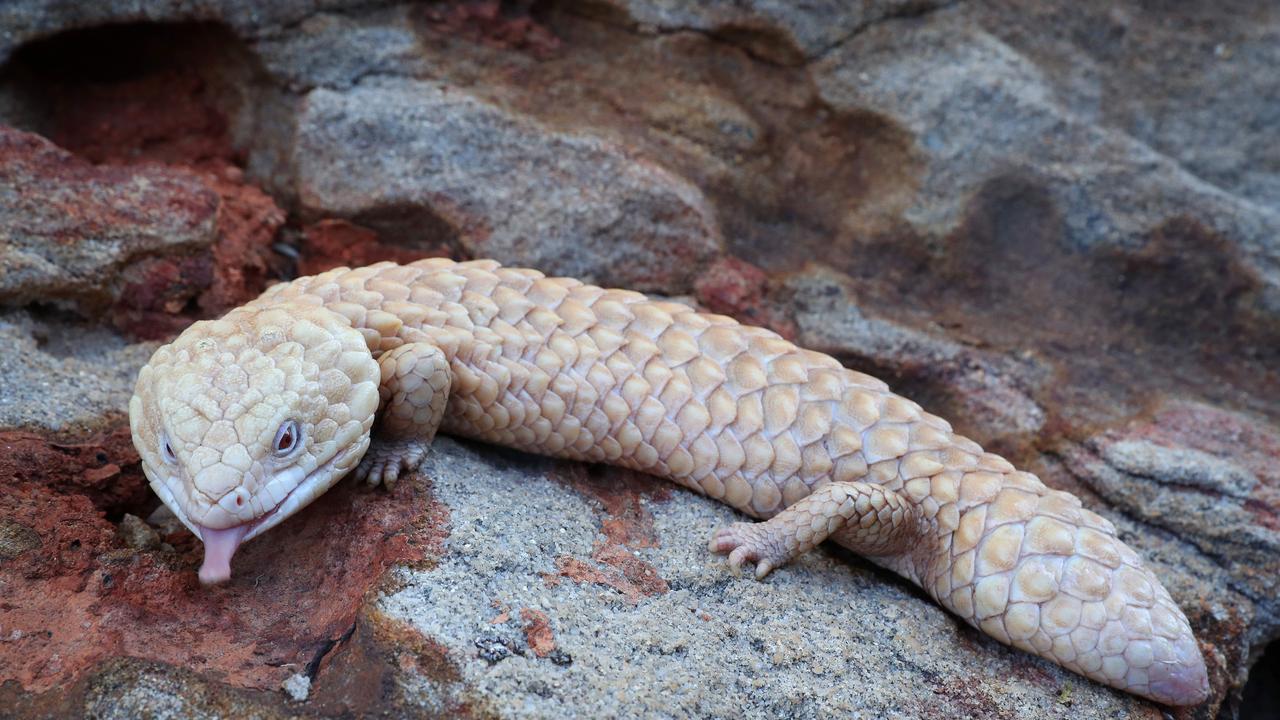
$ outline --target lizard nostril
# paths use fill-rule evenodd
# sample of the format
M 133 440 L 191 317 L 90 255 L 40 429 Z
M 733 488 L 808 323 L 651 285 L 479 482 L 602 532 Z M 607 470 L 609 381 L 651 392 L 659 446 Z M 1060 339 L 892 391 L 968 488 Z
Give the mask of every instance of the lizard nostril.
M 244 502 L 244 498 L 243 495 L 238 493 L 235 498 L 235 503 L 237 507 L 243 506 Z

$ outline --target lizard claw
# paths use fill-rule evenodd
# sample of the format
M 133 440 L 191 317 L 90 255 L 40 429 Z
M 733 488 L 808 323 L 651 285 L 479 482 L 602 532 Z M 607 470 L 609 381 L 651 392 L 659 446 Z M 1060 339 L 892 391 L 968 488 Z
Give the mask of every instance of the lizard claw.
M 774 569 L 788 561 L 790 556 L 776 537 L 767 523 L 753 523 L 735 522 L 730 527 L 717 529 L 709 543 L 709 551 L 719 554 L 728 554 L 729 565 L 738 571 L 747 562 L 754 564 L 754 574 L 757 580 L 762 579 Z
M 357 481 L 363 481 L 373 488 L 380 484 L 389 490 L 393 490 L 402 471 L 408 473 L 414 472 L 425 456 L 428 448 L 428 443 L 420 440 L 375 440 L 353 473 Z

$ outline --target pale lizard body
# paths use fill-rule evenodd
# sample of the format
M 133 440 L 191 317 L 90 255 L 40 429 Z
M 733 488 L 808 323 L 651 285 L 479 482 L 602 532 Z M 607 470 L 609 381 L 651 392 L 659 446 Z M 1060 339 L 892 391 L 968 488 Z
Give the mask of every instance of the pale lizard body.
M 234 549 L 314 499 L 351 469 L 372 482 L 389 482 L 419 462 L 437 429 L 536 453 L 623 466 L 665 477 L 769 522 L 736 524 L 713 535 L 711 549 L 755 564 L 758 577 L 828 538 L 919 584 L 944 607 L 996 638 L 1107 684 L 1171 704 L 1196 704 L 1208 695 L 1205 665 L 1186 618 L 1135 553 L 1116 538 L 1112 524 L 979 446 L 870 376 L 846 369 L 831 357 L 799 348 L 769 331 L 623 290 L 609 290 L 482 261 L 461 264 L 434 258 L 402 267 L 388 263 L 352 270 L 343 268 L 278 286 L 219 321 L 198 323 L 156 354 L 140 375 L 130 412 L 135 441 L 156 492 L 207 545 L 203 580 L 224 581 Z

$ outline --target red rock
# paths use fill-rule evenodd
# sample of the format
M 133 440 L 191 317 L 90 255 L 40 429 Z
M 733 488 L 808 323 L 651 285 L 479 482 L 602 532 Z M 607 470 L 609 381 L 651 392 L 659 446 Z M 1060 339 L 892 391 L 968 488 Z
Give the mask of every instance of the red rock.
M 767 299 L 768 278 L 764 271 L 752 264 L 732 256 L 725 256 L 715 261 L 695 282 L 694 288 L 697 299 L 706 308 L 712 312 L 731 316 L 744 323 L 770 328 L 784 337 L 794 340 L 797 334 L 796 326 L 776 305 Z
M 548 28 L 538 23 L 526 12 L 504 13 L 502 3 L 492 0 L 462 0 L 453 2 L 435 4 L 425 9 L 424 13 L 428 26 L 437 32 L 463 37 L 473 42 L 480 42 L 496 48 L 521 50 L 541 59 L 552 57 L 561 48 L 561 42 Z
M 665 502 L 672 497 L 672 486 L 646 474 L 614 468 L 600 472 L 583 465 L 562 465 L 551 477 L 564 483 L 600 504 L 602 510 L 601 531 L 607 539 L 594 547 L 590 562 L 569 556 L 561 556 L 556 559 L 557 573 L 543 575 L 544 585 L 553 586 L 562 577 L 581 583 L 603 584 L 620 592 L 629 604 L 637 604 L 641 598 L 666 593 L 670 587 L 651 564 L 635 556 L 632 549 L 659 547 L 652 516 L 645 507 L 646 502 Z
M 225 168 L 201 170 L 153 165 L 95 167 L 35 135 L 0 126 L 0 188 L 6 189 L 0 202 L 0 221 L 11 231 L 0 247 L 0 258 L 13 270 L 0 280 L 0 299 L 12 302 L 69 300 L 87 315 L 99 315 L 106 306 L 114 324 L 131 335 L 151 339 L 167 337 L 196 318 L 218 314 L 260 293 L 270 275 L 270 245 L 285 215 L 266 194 L 233 179 L 237 176 Z
M 381 242 L 377 232 L 348 221 L 331 219 L 319 221 L 303 229 L 303 239 L 298 268 L 299 275 L 314 275 L 339 266 L 357 267 L 383 261 L 391 261 L 404 263 L 428 257 L 448 257 L 448 248 L 443 246 L 431 249 L 401 247 Z
M 88 310 L 118 296 L 120 270 L 140 255 L 189 254 L 193 249 L 210 243 L 219 198 L 190 173 L 157 167 L 129 168 L 97 168 L 37 136 L 0 125 L 0 222 L 8 231 L 0 247 L 0 256 L 9 271 L 0 279 L 0 298 L 12 302 L 60 299 L 75 301 Z
M 10 432 L 0 435 L 0 536 L 15 539 L 0 545 L 0 586 L 5 588 L 0 620 L 9 641 L 0 644 L 0 677 L 15 680 L 26 693 L 67 686 L 109 657 L 135 657 L 185 667 L 238 687 L 276 689 L 284 678 L 305 666 L 352 625 L 363 598 L 391 563 L 425 560 L 438 552 L 447 527 L 447 514 L 418 483 L 402 481 L 393 493 L 363 489 L 350 482 L 334 488 L 265 542 L 247 544 L 237 556 L 236 577 L 226 586 L 205 589 L 195 580 L 201 552 L 198 542 L 185 530 L 165 538 L 177 549 L 136 551 L 125 546 L 110 519 L 128 511 L 143 515 L 157 503 L 147 492 L 124 427 L 97 436 L 69 441 L 51 441 L 33 433 Z
M 556 641 L 547 615 L 539 610 L 527 608 L 522 608 L 520 614 L 525 623 L 524 630 L 527 643 L 537 657 L 548 657 L 556 648 Z
M 233 156 L 227 120 L 214 104 L 208 84 L 191 68 L 169 68 L 120 81 L 89 81 L 53 84 L 49 89 L 54 97 L 51 138 L 61 146 L 97 164 L 130 164 L 145 161 L 176 165 L 229 162 Z
M 645 502 L 665 502 L 671 498 L 673 490 L 671 485 L 646 474 L 617 468 L 603 470 L 579 464 L 560 464 L 550 477 L 569 486 L 579 493 L 599 503 L 602 508 L 601 528 L 610 543 L 624 545 L 631 548 L 657 548 L 657 538 L 651 514 L 645 509 Z
M 658 573 L 653 565 L 639 558 L 626 548 L 616 544 L 605 544 L 597 546 L 591 557 L 597 561 L 608 565 L 618 570 L 626 581 L 626 594 L 631 595 L 652 596 L 666 593 L 669 589 L 668 583 Z
M 148 233 L 145 225 L 136 233 L 129 233 L 130 226 L 145 222 L 152 213 L 167 213 L 193 237 L 161 238 L 166 247 L 125 248 L 115 277 L 100 283 L 113 299 L 111 316 L 115 325 L 131 335 L 148 339 L 165 339 L 198 318 L 215 316 L 257 295 L 278 272 L 271 245 L 286 216 L 273 199 L 244 180 L 229 133 L 229 123 L 215 100 L 216 91 L 197 68 L 179 65 L 121 79 L 52 78 L 47 83 L 52 113 L 46 124 L 51 138 L 62 147 L 100 167 L 95 168 L 63 154 L 60 163 L 77 168 L 82 182 L 128 210 L 131 216 L 103 218 L 79 215 L 86 209 L 82 201 L 71 209 L 79 233 L 90 234 L 99 225 L 125 235 Z M 198 199 L 199 214 L 186 218 L 176 211 L 193 204 L 180 195 L 156 192 L 140 197 L 117 197 L 122 178 L 153 175 L 183 178 Z M 42 190 L 49 194 L 83 195 L 63 182 Z

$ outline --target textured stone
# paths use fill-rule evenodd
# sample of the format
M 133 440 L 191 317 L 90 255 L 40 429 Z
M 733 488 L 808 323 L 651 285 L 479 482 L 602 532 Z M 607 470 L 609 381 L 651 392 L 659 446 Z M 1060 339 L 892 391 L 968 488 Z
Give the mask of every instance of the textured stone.
M 60 299 L 105 303 L 113 302 L 120 273 L 136 256 L 172 252 L 177 248 L 211 245 L 215 238 L 218 196 L 189 173 L 159 168 L 96 168 L 36 136 L 0 127 L 0 268 L 0 302 L 11 304 Z
M 1049 78 L 1049 71 L 997 37 L 1002 15 L 990 18 L 961 6 L 935 12 L 919 20 L 885 21 L 859 34 L 818 63 L 812 73 L 822 98 L 836 108 L 878 113 L 909 129 L 925 162 L 916 201 L 903 218 L 924 235 L 945 233 L 961 223 L 971 197 L 1005 178 L 1014 178 L 1031 193 L 1042 193 L 1053 214 L 1043 219 L 1069 249 L 1088 254 L 1110 247 L 1123 254 L 1136 254 L 1156 228 L 1188 213 L 1215 233 L 1223 234 L 1261 287 L 1240 305 L 1231 302 L 1230 312 L 1280 312 L 1280 250 L 1273 241 L 1280 229 L 1280 214 L 1275 207 L 1225 192 L 1140 140 L 1081 117 L 1069 103 L 1079 97 L 1062 98 Z M 1266 156 L 1241 162 L 1262 162 L 1262 175 L 1276 171 Z
M 260 191 L 244 184 L 237 169 L 223 166 L 199 172 L 183 167 L 148 165 L 92 165 L 37 136 L 0 126 L 0 277 L 0 304 L 11 306 L 37 302 L 73 309 L 87 317 L 109 316 L 116 326 L 138 337 L 159 338 L 190 323 L 193 304 L 207 313 L 219 313 L 252 297 L 261 287 L 267 263 L 264 250 L 285 218 L 273 201 Z M 94 115 L 92 109 L 80 108 L 81 114 Z
M 105 415 L 121 412 L 127 405 L 137 370 L 156 347 L 152 344 L 130 344 L 115 332 L 77 319 L 48 313 L 35 315 L 25 311 L 10 311 L 0 315 L 0 341 L 4 349 L 0 354 L 0 428 L 25 428 L 58 431 L 99 427 Z
M 1046 413 L 1033 396 L 1037 386 L 1047 380 L 1048 368 L 1031 358 L 1000 357 L 963 344 L 936 333 L 929 333 L 870 313 L 859 305 L 846 276 L 815 264 L 787 278 L 778 300 L 793 309 L 799 345 L 831 354 L 846 364 L 880 376 L 886 369 L 894 374 L 899 391 L 915 397 L 936 413 L 952 419 L 962 433 L 972 434 L 983 442 L 1037 434 L 1045 422 Z M 933 388 L 927 397 L 911 390 Z
M 436 514 L 428 551 L 405 550 L 400 532 L 350 516 L 352 502 L 404 529 L 418 503 L 358 493 L 333 498 L 275 531 L 301 564 L 284 570 L 268 539 L 245 547 L 253 578 L 224 598 L 195 593 L 193 538 L 172 524 L 143 552 L 129 548 L 113 521 L 154 506 L 114 424 L 151 344 L 132 345 L 102 322 L 162 337 L 291 268 L 259 260 L 271 242 L 297 257 L 297 271 L 423 254 L 486 255 L 631 288 L 695 294 L 707 307 L 774 328 L 877 376 L 1113 522 L 1187 612 L 1213 670 L 1214 698 L 1191 716 L 1230 715 L 1260 649 L 1280 632 L 1275 586 L 1280 255 L 1275 137 L 1277 18 L 1267 3 L 945 2 L 792 3 L 607 0 L 544 4 L 476 2 L 411 5 L 333 0 L 76 3 L 18 0 L 0 6 L 0 57 L 19 57 L 0 80 L 0 116 L 89 160 L 10 132 L 0 166 L 13 168 L 0 229 L 11 257 L 33 257 L 14 237 L 38 238 L 44 274 L 0 273 L 9 307 L 0 320 L 0 425 L 7 466 L 0 462 L 0 592 L 13 607 L 58 606 L 64 615 L 17 621 L 0 609 L 0 704 L 20 717 L 176 715 L 202 717 L 360 714 L 592 715 L 617 707 L 650 714 L 1154 717 L 1158 711 L 986 639 L 870 565 L 821 551 L 759 584 L 731 577 L 703 550 L 709 526 L 739 518 L 716 504 L 636 478 L 442 440 L 426 475 L 454 520 Z M 50 657 L 30 632 L 64 621 L 121 645 L 64 647 L 36 687 L 5 663 Z M 1044 568 L 1018 569 L 1003 630 L 1016 642 L 1038 625 Z M 232 212 L 253 242 L 193 259 L 182 254 L 217 243 L 216 215 Z M 89 83 L 21 73 L 80 55 Z M 194 310 L 214 270 L 246 274 L 248 281 Z M 43 240 L 82 217 L 101 225 L 65 247 Z M 22 43 L 80 27 L 45 54 L 13 54 Z M 313 681 L 307 701 L 286 701 L 280 683 L 299 674 Z M 291 637 L 234 623 L 263 608 Z M 248 183 L 260 183 L 304 230 L 279 230 L 282 219 Z M 1075 541 L 1103 565 L 1119 559 L 1084 530 Z M 1080 620 L 1102 628 L 1107 608 L 1085 601 Z M 302 577 L 341 568 L 358 573 L 319 586 Z M 236 47 L 182 64 L 182 47 Z M 162 50 L 137 60 L 130 52 L 150 32 Z M 384 587 L 371 567 L 408 557 Z M 207 648 L 196 654 L 183 634 L 194 624 Z M 1267 703 L 1264 683 L 1252 683 L 1245 703 Z M 48 307 L 50 299 L 88 314 L 88 322 Z M 297 627 L 299 601 L 319 612 Z M 190 613 L 158 623 L 159 607 Z M 119 27 L 141 21 L 212 24 Z M 836 474 L 867 472 L 836 459 Z M 280 596 L 263 601 L 257 576 Z M 707 484 L 713 498 L 742 490 Z M 246 193 L 238 211 L 225 190 Z
M 609 10 L 605 17 L 622 13 L 628 22 L 638 24 L 643 31 L 671 32 L 686 31 L 706 32 L 738 45 L 772 62 L 799 63 L 819 57 L 866 27 L 887 17 L 918 14 L 928 10 L 941 2 L 905 0 L 861 0 L 854 2 L 824 0 L 795 3 L 776 0 L 753 0 L 746 2 L 719 0 L 700 2 L 693 0 L 598 0 L 593 3 L 583 3 L 586 9 L 598 12 Z
M 338 489 L 283 538 L 244 549 L 240 560 L 253 566 L 239 586 L 216 594 L 198 591 L 194 573 L 199 560 L 198 541 L 186 530 L 155 529 L 135 534 L 136 517 L 116 525 L 108 517 L 131 517 L 154 505 L 143 477 L 139 474 L 128 431 L 117 426 L 92 436 L 0 432 L 0 584 L 6 596 L 0 619 L 6 642 L 0 648 L 0 700 L 13 692 L 29 698 L 84 692 L 77 682 L 117 658 L 136 658 L 199 673 L 231 688 L 278 690 L 286 679 L 318 658 L 353 625 L 364 594 L 375 586 L 391 563 L 417 561 L 437 552 L 447 514 L 421 487 L 405 485 L 395 496 L 359 491 L 353 482 Z M 158 543 L 136 541 L 131 534 L 151 535 L 163 531 Z M 275 561 L 292 556 L 300 562 L 281 564 Z M 358 558 L 359 562 L 335 562 L 336 558 Z M 118 462 L 116 473 L 102 470 Z
M 107 23 L 209 21 L 223 22 L 248 35 L 267 34 L 278 31 L 322 10 L 340 10 L 346 7 L 367 7 L 379 4 L 370 0 L 286 0 L 264 4 L 249 0 L 185 0 L 178 2 L 163 0 L 146 0 L 118 3 L 69 3 L 58 0 L 21 0 L 0 5 L 0 26 L 6 30 L 0 36 L 0 60 L 7 59 L 12 52 L 22 44 L 68 30 L 96 27 Z
M 1064 6 L 1016 0 L 976 4 L 970 9 L 994 35 L 1047 70 L 1043 76 L 1070 108 L 1091 122 L 1117 129 L 1178 162 L 1200 179 L 1266 208 L 1280 205 L 1276 171 L 1280 166 L 1280 151 L 1255 130 L 1276 123 L 1280 87 L 1251 68 L 1280 63 L 1280 46 L 1273 10 L 1246 2 L 1186 3 L 1169 9 L 1092 0 Z M 1055 27 L 1053 35 L 1047 38 L 1044 27 Z
M 290 91 L 301 92 L 317 87 L 346 90 L 364 78 L 379 75 L 430 75 L 431 68 L 413 24 L 413 6 L 399 6 L 382 11 L 353 16 L 334 13 L 317 13 L 300 22 L 293 31 L 266 36 L 254 44 L 254 50 L 261 58 L 266 70 Z
M 603 284 L 677 293 L 689 290 L 696 273 L 720 252 L 719 234 L 712 210 L 694 186 L 655 165 L 629 157 L 623 149 L 593 135 L 555 132 L 441 83 L 391 80 L 366 83 L 343 93 L 321 88 L 306 94 L 293 156 L 298 169 L 298 195 L 305 214 L 334 214 L 374 224 L 388 208 L 412 209 L 443 225 L 469 254 Z

